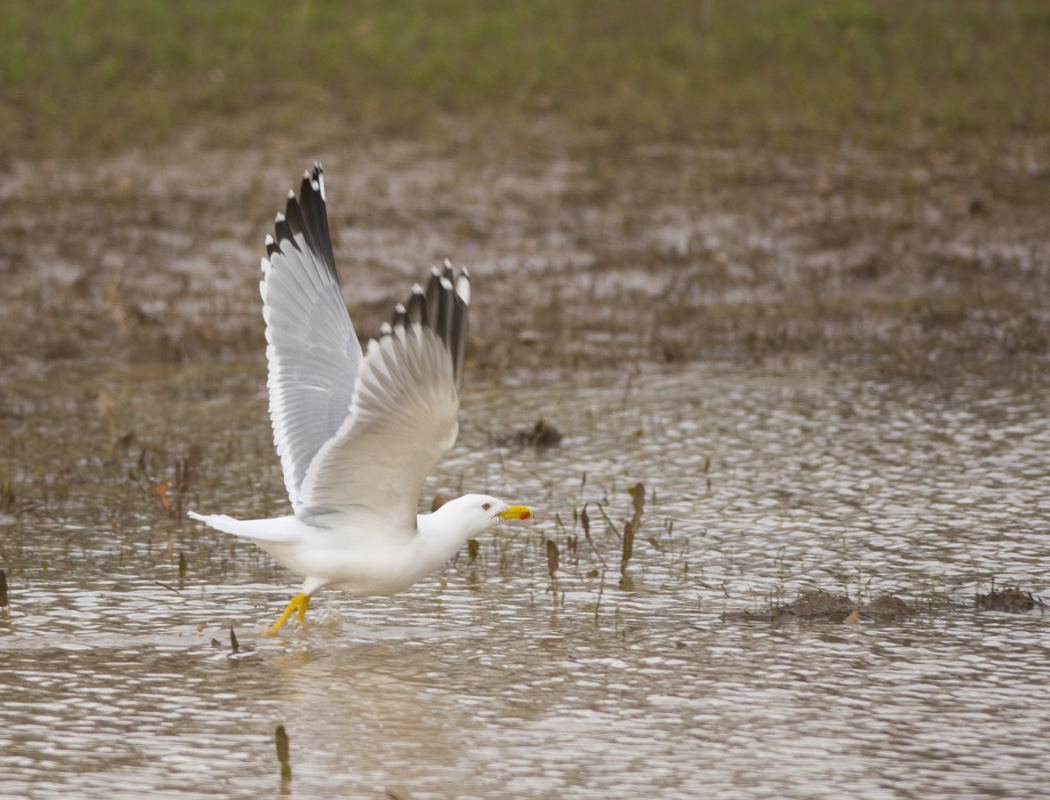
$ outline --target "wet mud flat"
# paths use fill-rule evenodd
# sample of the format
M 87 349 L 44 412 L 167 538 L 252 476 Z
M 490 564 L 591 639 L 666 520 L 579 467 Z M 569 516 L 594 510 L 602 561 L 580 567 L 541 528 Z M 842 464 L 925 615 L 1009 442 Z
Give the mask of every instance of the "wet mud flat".
M 240 153 L 199 142 L 91 162 L 16 164 L 0 175 L 0 558 L 9 589 L 0 614 L 0 795 L 44 797 L 257 797 L 280 792 L 315 797 L 696 797 L 696 789 L 742 797 L 1030 797 L 1043 792 L 1050 734 L 1050 617 L 1046 613 L 1049 498 L 1046 143 L 1022 139 L 983 164 L 842 149 L 810 156 L 698 146 L 594 147 L 551 134 L 521 147 L 467 135 L 438 146 L 409 142 L 329 148 L 279 141 Z M 324 597 L 278 641 L 262 636 L 298 584 L 254 546 L 184 522 L 185 509 L 253 518 L 285 513 L 287 501 L 267 419 L 258 263 L 274 212 L 313 158 L 324 161 L 332 230 L 346 298 L 361 337 L 372 335 L 408 286 L 445 257 L 472 270 L 474 301 L 460 442 L 427 483 L 422 504 L 475 489 L 527 501 L 539 517 L 530 529 L 479 540 L 431 578 L 395 598 Z M 284 766 L 274 752 L 278 725 L 289 739 Z
M 1 364 L 27 368 L 53 361 L 190 362 L 261 356 L 262 326 L 256 285 L 263 238 L 288 189 L 316 158 L 325 164 L 332 231 L 348 304 L 363 339 L 373 335 L 408 285 L 446 257 L 471 269 L 476 287 L 469 358 L 481 372 L 621 369 L 624 364 L 677 364 L 716 359 L 757 365 L 795 359 L 870 367 L 880 374 L 957 382 L 969 375 L 1026 379 L 1046 376 L 1050 334 L 1047 292 L 1050 255 L 1044 224 L 1050 210 L 1050 146 L 1042 136 L 1019 135 L 994 153 L 977 157 L 931 152 L 921 144 L 878 153 L 849 144 L 797 153 L 696 142 L 629 145 L 575 139 L 568 131 L 546 130 L 513 141 L 468 129 L 452 131 L 438 144 L 405 140 L 353 145 L 335 131 L 318 131 L 304 142 L 275 138 L 248 150 L 231 151 L 191 135 L 179 144 L 93 160 L 9 163 L 0 175 Z

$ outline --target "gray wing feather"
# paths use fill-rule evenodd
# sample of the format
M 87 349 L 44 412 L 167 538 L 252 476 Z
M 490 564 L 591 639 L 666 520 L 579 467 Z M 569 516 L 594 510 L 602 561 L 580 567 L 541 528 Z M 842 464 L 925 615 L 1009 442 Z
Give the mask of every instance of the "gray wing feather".
M 277 216 L 274 237 L 267 237 L 267 258 L 262 261 L 264 277 L 260 284 L 266 328 L 270 411 L 276 449 L 281 459 L 285 483 L 293 506 L 298 505 L 303 482 L 311 463 L 324 444 L 336 434 L 347 419 L 363 354 L 341 294 L 327 222 L 323 172 L 317 163 L 312 174 L 304 173 L 298 201 L 291 192 L 284 213 Z
M 464 270 L 455 284 L 443 274 L 432 275 L 426 291 L 414 286 L 407 312 L 398 304 L 392 325 L 384 325 L 381 337 L 370 342 L 359 373 L 349 414 L 337 434 L 322 447 L 303 482 L 296 514 L 317 524 L 325 524 L 325 517 L 347 515 L 371 520 L 392 530 L 414 530 L 417 504 L 425 478 L 443 454 L 455 443 L 458 431 L 459 387 L 462 376 L 462 347 L 469 305 L 469 277 Z M 431 299 L 437 309 L 446 308 L 445 312 L 432 314 L 428 308 Z

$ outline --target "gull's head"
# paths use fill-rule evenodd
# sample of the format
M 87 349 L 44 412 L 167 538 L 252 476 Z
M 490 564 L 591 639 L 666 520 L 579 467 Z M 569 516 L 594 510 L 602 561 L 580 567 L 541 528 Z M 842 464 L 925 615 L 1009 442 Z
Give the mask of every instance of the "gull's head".
M 524 520 L 531 519 L 533 515 L 530 509 L 521 505 L 511 505 L 496 497 L 478 494 L 468 494 L 445 503 L 434 513 L 450 519 L 454 518 L 457 525 L 472 538 L 500 524 L 506 520 Z

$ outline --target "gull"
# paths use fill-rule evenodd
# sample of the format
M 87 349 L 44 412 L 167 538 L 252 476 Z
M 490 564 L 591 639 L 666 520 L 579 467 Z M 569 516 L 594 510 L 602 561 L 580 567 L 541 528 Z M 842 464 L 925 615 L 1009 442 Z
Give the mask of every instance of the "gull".
M 269 519 L 239 520 L 226 515 L 189 512 L 190 517 L 220 531 L 251 540 L 281 564 L 304 578 L 302 588 L 268 632 L 273 636 L 296 610 L 302 621 L 311 597 L 324 587 L 360 596 L 390 595 L 410 587 L 443 565 L 469 540 L 509 519 L 531 519 L 531 510 L 488 495 L 471 493 L 448 501 L 430 514 L 416 514 L 426 475 L 456 442 L 471 283 L 466 268 L 456 274 L 449 262 L 432 269 L 425 288 L 414 284 L 407 304 L 396 304 L 392 318 L 363 352 L 342 296 L 329 233 L 322 166 L 317 163 L 303 175 L 298 200 L 290 190 L 284 212 L 276 215 L 275 236 L 267 236 L 261 288 L 267 344 L 269 409 L 276 445 L 293 514 Z

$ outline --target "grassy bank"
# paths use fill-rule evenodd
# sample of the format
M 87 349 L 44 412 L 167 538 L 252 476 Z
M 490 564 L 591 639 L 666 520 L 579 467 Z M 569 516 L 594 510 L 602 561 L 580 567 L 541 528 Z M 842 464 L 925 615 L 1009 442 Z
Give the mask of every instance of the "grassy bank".
M 449 114 L 512 130 L 546 115 L 622 140 L 669 137 L 776 147 L 848 138 L 876 147 L 927 146 L 994 150 L 1005 136 L 1050 130 L 1050 81 L 1044 80 L 1050 45 L 1050 9 L 1043 0 L 910 2 L 890 0 L 829 0 L 825 2 L 601 2 L 542 0 L 521 4 L 455 0 L 439 4 L 380 2 L 297 2 L 123 0 L 47 3 L 6 0 L 0 29 L 0 158 L 106 151 L 168 139 L 190 128 L 209 130 L 295 131 L 313 117 L 334 120 L 354 135 L 387 134 L 430 135 Z

